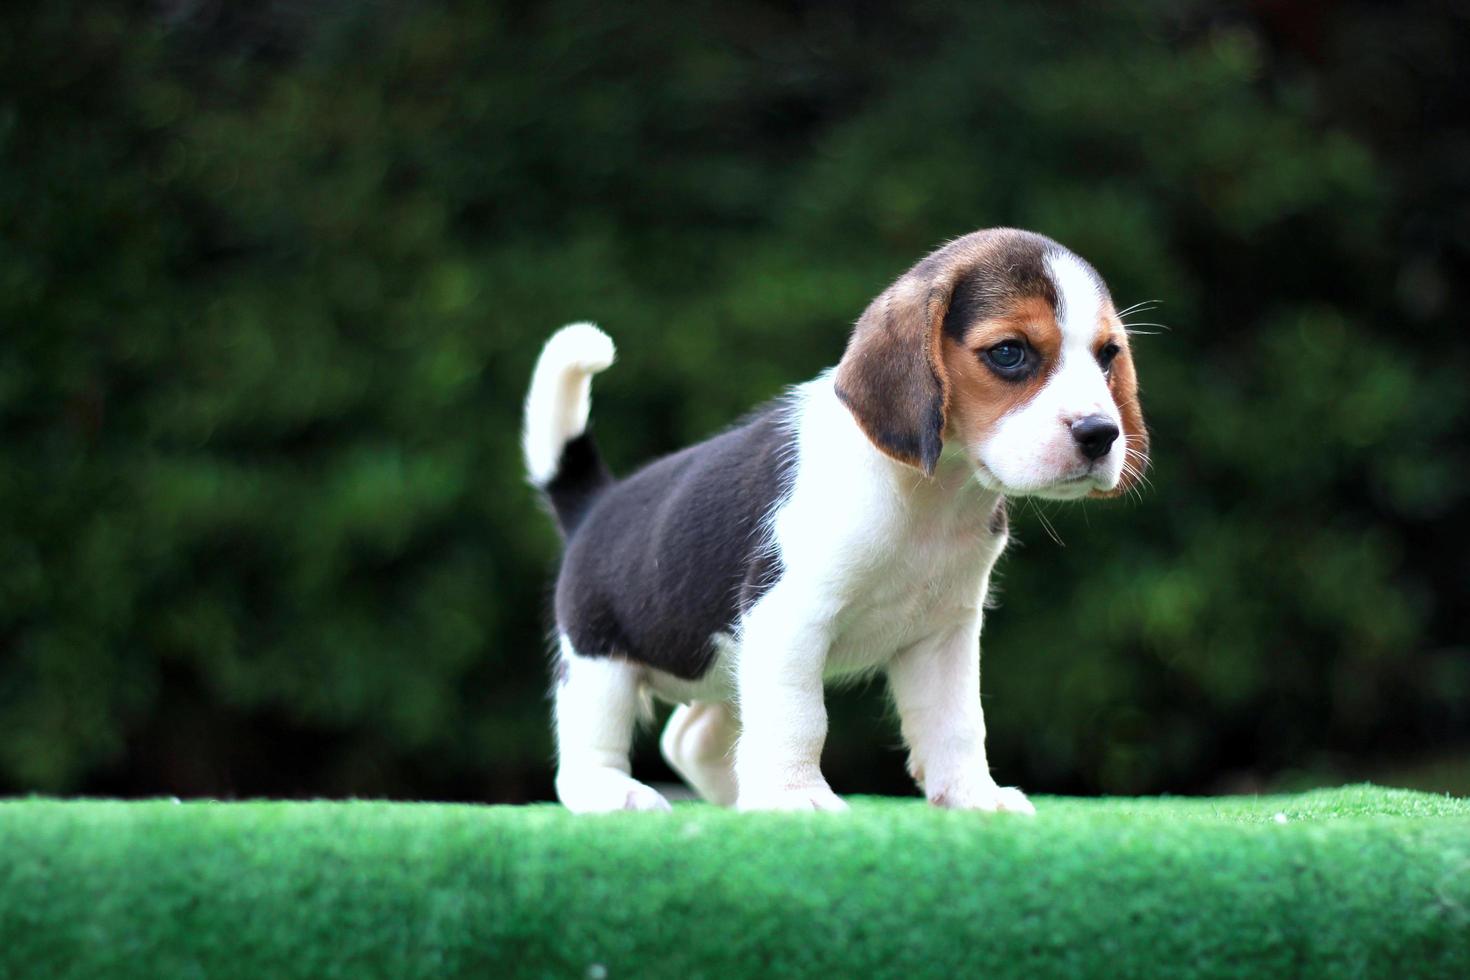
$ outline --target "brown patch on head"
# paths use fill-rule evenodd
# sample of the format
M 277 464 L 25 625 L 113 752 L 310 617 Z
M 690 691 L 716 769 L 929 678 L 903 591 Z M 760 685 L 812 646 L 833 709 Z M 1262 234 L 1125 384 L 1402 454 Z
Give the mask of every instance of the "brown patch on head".
M 1094 497 L 1114 497 L 1127 493 L 1141 481 L 1149 463 L 1149 436 L 1141 410 L 1136 369 L 1131 353 L 1127 332 L 1109 304 L 1105 304 L 1093 350 L 1096 355 L 1111 343 L 1119 348 L 1107 370 L 1108 384 L 1112 398 L 1120 413 L 1122 437 L 1112 450 L 1125 452 L 1122 476 L 1117 487 L 1110 491 L 1095 491 Z
M 876 298 L 858 320 L 836 375 L 835 390 L 873 444 L 889 456 L 933 474 L 947 429 L 961 435 L 987 425 L 1040 388 L 1001 380 L 981 364 L 972 350 L 986 338 L 1014 330 L 1040 351 L 1049 344 L 1053 364 L 1061 336 L 1055 320 L 1056 290 L 1045 270 L 1045 254 L 1061 247 L 1040 235 L 1013 229 L 995 229 L 969 234 L 929 254 Z

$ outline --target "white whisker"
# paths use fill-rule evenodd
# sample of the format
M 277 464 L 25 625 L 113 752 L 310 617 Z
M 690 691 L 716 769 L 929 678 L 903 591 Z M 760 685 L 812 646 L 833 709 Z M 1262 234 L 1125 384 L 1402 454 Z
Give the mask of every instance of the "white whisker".
M 1065 547 L 1065 543 L 1060 538 L 1054 527 L 1040 508 L 1035 498 L 1023 498 L 1031 505 L 1031 509 L 1036 515 L 1044 530 L 1051 539 L 1060 547 Z
M 1162 301 L 1150 299 L 1138 302 L 1120 311 L 1115 314 L 1121 319 L 1132 313 L 1138 312 L 1156 307 Z

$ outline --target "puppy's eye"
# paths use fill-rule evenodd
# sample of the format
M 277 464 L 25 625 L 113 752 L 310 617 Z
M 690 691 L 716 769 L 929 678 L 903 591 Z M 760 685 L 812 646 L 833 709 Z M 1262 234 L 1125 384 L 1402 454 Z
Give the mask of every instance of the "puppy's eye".
M 1109 369 L 1114 359 L 1120 351 L 1119 345 L 1112 343 L 1108 343 L 1097 352 L 1097 359 L 1100 366 L 1104 371 Z
M 984 352 L 984 358 L 995 368 L 1004 373 L 1012 373 L 1022 368 L 1026 361 L 1027 350 L 1021 343 L 1014 341 L 1005 341 L 990 348 Z

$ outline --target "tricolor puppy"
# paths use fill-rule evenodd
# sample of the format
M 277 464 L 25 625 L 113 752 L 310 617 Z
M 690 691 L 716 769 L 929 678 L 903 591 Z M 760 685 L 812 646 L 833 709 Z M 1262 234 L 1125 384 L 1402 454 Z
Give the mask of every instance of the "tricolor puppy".
M 887 677 L 909 753 L 909 770 L 931 802 L 944 807 L 1034 812 L 1020 790 L 996 785 L 987 763 L 979 681 L 979 637 L 989 574 L 1007 541 L 1006 496 L 1065 500 L 1116 495 L 1141 476 L 1148 450 L 1127 335 L 1101 278 L 1089 264 L 1052 240 L 1023 230 L 995 229 L 964 236 L 928 255 L 876 298 L 858 320 L 840 364 L 724 432 L 616 480 L 610 476 L 586 430 L 591 376 L 613 363 L 613 343 L 590 323 L 567 326 L 550 338 L 536 366 L 526 404 L 524 449 L 531 478 L 547 497 L 567 542 L 554 598 L 559 651 L 554 692 L 558 796 L 571 810 L 665 809 L 666 800 L 631 775 L 628 751 L 646 692 L 678 704 L 660 741 L 667 760 L 707 801 L 749 809 L 844 810 L 818 766 L 827 728 L 824 683 L 882 671 Z

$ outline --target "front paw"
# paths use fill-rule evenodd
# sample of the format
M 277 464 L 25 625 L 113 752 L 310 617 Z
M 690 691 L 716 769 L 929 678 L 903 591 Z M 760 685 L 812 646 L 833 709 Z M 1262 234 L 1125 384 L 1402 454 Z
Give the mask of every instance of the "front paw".
M 736 808 L 740 810 L 806 812 L 818 811 L 833 812 L 846 812 L 849 806 L 824 783 L 801 787 L 788 787 L 746 791 L 739 792 Z
M 1035 815 L 1035 808 L 1022 791 L 1014 787 L 1003 787 L 988 779 L 983 781 L 955 784 L 929 794 L 930 803 L 943 808 L 1017 813 L 1029 815 Z
M 655 790 L 619 770 L 605 767 L 563 767 L 558 772 L 555 783 L 558 799 L 574 813 L 595 813 L 625 810 L 632 811 L 670 811 L 670 805 L 664 797 Z

